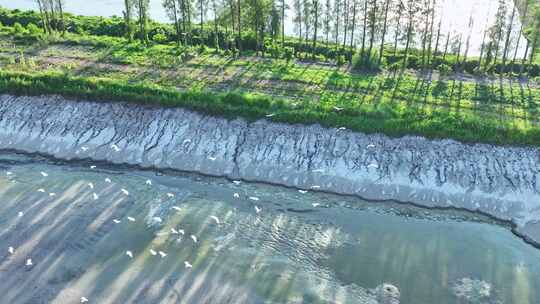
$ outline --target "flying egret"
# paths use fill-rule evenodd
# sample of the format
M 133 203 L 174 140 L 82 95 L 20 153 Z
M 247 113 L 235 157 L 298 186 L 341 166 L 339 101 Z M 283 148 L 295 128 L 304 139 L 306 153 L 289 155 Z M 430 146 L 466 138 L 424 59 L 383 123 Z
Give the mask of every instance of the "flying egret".
M 145 181 L 145 184 L 150 185 L 152 185 L 152 181 L 149 179 Z
M 338 111 L 338 112 L 343 110 L 345 108 L 334 106 L 334 108 L 333 106 L 334 110 Z
M 86 297 L 81 297 L 80 301 L 81 303 L 85 303 L 89 301 Z
M 195 242 L 193 243 L 197 243 L 198 241 L 196 236 L 195 235 L 191 235 L 191 239 Z
M 47 177 L 49 175 L 45 172 L 41 171 L 40 173 L 43 177 Z
M 18 213 L 18 217 L 21 217 L 25 214 L 21 211 L 19 212 Z
M 133 258 L 133 253 L 132 252 L 128 250 L 127 252 L 126 250 L 126 255 L 131 258 Z
M 263 210 L 257 206 L 254 206 L 254 208 L 257 214 L 258 214 Z
M 219 225 L 220 223 L 220 221 L 218 217 L 213 215 L 209 217 L 214 220 L 216 223 L 217 224 Z
M 97 167 L 95 165 L 91 165 L 90 167 L 91 169 L 95 169 Z
M 127 219 L 132 222 L 135 222 L 136 221 L 135 218 L 131 217 L 128 216 Z
M 379 166 L 377 164 L 371 163 L 368 165 L 368 168 L 373 168 L 377 169 Z
M 174 196 L 174 194 L 169 192 L 170 193 L 165 194 L 168 196 L 166 197 L 173 198 Z
M 313 208 L 314 207 L 316 207 L 320 206 L 320 203 L 312 203 Z
M 88 184 L 88 185 L 90 189 L 94 189 L 94 186 L 92 182 L 91 182 L 89 183 Z
M 50 195 L 49 196 L 53 197 L 56 196 L 56 193 L 52 192 L 48 194 Z
M 183 235 L 185 235 L 185 231 L 183 229 L 179 229 L 178 232 Z
M 218 158 L 215 157 L 208 157 L 209 160 L 214 161 Z
M 192 142 L 191 141 L 191 139 L 185 139 L 183 142 L 184 144 Z
M 112 182 L 111 179 L 107 178 L 105 178 L 105 182 L 110 183 Z
M 117 224 L 121 223 L 121 221 L 117 219 L 113 219 L 113 221 L 116 225 Z
M 94 200 L 98 200 L 99 196 L 94 192 L 93 194 L 93 198 Z
M 116 144 L 112 144 L 111 147 L 115 152 L 119 152 L 120 150 L 120 149 Z
M 159 254 L 161 257 L 162 258 L 166 257 L 168 255 L 164 252 L 162 251 L 159 251 Z
M 129 195 L 129 193 L 126 189 L 122 188 L 121 190 L 123 194 L 128 195 Z
M 6 175 L 8 175 L 9 176 L 13 174 L 12 172 L 8 171 L 7 170 Z
M 180 211 L 182 210 L 180 207 L 176 206 L 172 206 L 171 208 L 179 212 Z
M 45 193 L 45 189 L 41 188 L 36 191 L 40 192 Z
M 26 266 L 32 266 L 33 264 L 32 259 L 30 258 L 26 260 Z
M 190 262 L 184 261 L 185 268 L 192 268 L 193 267 L 192 264 L 188 263 Z
M 237 193 L 234 193 L 233 196 L 234 198 L 238 198 L 241 196 Z
M 241 181 L 235 180 L 231 181 L 236 185 L 237 185 L 241 184 Z
M 373 144 L 368 144 L 367 147 L 368 149 L 373 148 L 375 148 L 375 145 Z
M 157 255 L 157 252 L 155 250 L 151 249 L 150 250 L 150 254 L 153 256 Z
M 310 187 L 313 189 L 320 189 L 320 186 L 318 185 L 314 185 Z
M 303 190 L 298 190 L 299 193 L 304 194 L 308 192 L 309 191 Z
M 339 130 L 337 131 L 342 131 L 347 129 L 345 127 L 341 127 L 337 129 Z
M 8 252 L 13 255 L 15 252 L 14 248 L 10 246 L 8 249 Z
M 268 118 L 272 117 L 276 114 L 272 113 L 270 114 L 264 115 Z
M 170 228 L 171 233 L 174 234 L 179 234 L 179 232 L 174 228 Z
M 255 201 L 259 201 L 259 198 L 257 197 L 252 196 L 250 197 L 249 198 L 249 199 Z
M 84 146 L 82 147 L 81 148 L 82 151 L 87 151 L 88 149 L 88 148 Z

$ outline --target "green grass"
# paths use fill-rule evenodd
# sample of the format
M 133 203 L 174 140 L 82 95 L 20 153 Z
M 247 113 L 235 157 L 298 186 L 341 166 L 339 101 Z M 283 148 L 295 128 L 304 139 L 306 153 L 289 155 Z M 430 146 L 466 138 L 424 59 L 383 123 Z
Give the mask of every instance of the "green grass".
M 535 126 L 521 128 L 490 118 L 483 118 L 465 113 L 460 113 L 437 110 L 428 111 L 415 106 L 396 105 L 383 98 L 378 103 L 377 108 L 367 104 L 347 108 L 339 112 L 335 111 L 329 102 L 313 103 L 305 102 L 295 105 L 286 100 L 271 98 L 263 94 L 252 94 L 232 92 L 218 94 L 202 90 L 180 91 L 173 87 L 144 83 L 131 84 L 124 80 L 115 80 L 104 78 L 71 76 L 64 73 L 46 72 L 42 73 L 7 72 L 3 70 L 0 74 L 0 92 L 21 95 L 59 94 L 64 96 L 103 101 L 122 101 L 170 107 L 181 107 L 208 114 L 232 118 L 241 117 L 251 121 L 262 118 L 271 113 L 275 115 L 269 119 L 279 122 L 308 124 L 319 123 L 328 127 L 346 127 L 353 130 L 369 133 L 379 132 L 394 136 L 409 134 L 422 135 L 431 138 L 452 138 L 467 142 L 482 142 L 502 144 L 527 145 L 540 145 L 540 128 Z

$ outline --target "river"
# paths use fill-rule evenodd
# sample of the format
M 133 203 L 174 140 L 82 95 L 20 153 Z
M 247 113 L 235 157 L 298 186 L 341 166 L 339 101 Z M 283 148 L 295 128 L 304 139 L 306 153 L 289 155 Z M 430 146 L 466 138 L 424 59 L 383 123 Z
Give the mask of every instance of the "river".
M 511 233 L 508 228 L 479 215 L 452 210 L 436 211 L 395 203 L 375 203 L 354 198 L 253 183 L 248 183 L 173 171 L 161 172 L 87 161 L 66 162 L 34 156 L 2 152 L 0 157 L 0 292 L 4 303 L 77 303 L 82 296 L 94 303 L 378 303 L 382 283 L 388 283 L 393 299 L 399 294 L 401 303 L 538 303 L 540 296 L 540 252 Z
M 470 31 L 471 35 L 470 44 L 469 55 L 475 56 L 479 56 L 484 30 L 487 24 L 492 24 L 494 20 L 497 7 L 497 1 L 491 0 L 443 0 L 437 1 L 436 14 L 436 26 L 441 19 L 441 32 L 444 34 L 450 32 L 454 38 L 461 34 L 463 38 L 463 42 L 462 53 L 465 48 L 466 38 Z M 92 1 L 78 0 L 65 0 L 65 10 L 75 14 L 101 16 L 122 16 L 124 2 L 120 0 L 96 0 Z M 0 0 L 0 6 L 15 9 L 32 9 L 36 10 L 36 5 L 34 0 Z M 153 19 L 162 22 L 170 22 L 161 4 L 163 0 L 150 0 L 150 14 Z M 294 14 L 293 9 L 288 9 L 286 15 L 285 31 L 287 35 L 294 35 L 295 31 L 293 22 Z M 517 34 L 521 25 L 516 16 L 512 39 L 514 44 L 517 38 Z M 522 35 L 519 49 L 518 56 L 522 56 L 525 46 L 524 39 Z M 507 1 L 509 15 L 512 10 L 513 5 L 513 1 Z M 388 36 L 388 43 L 393 42 L 393 34 Z M 471 16 L 473 21 L 469 30 L 469 16 Z M 292 1 L 287 1 L 289 8 L 293 7 Z M 361 35 L 355 39 L 360 43 Z M 210 14 L 207 18 L 212 18 Z M 512 56 L 514 52 L 509 52 Z

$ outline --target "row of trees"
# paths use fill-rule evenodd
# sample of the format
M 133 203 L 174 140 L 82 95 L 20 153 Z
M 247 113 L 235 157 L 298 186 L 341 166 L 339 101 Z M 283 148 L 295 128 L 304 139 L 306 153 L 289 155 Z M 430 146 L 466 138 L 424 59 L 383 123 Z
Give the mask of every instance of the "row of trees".
M 470 57 L 474 23 L 478 22 L 471 13 L 466 31 L 457 32 L 442 26 L 444 17 L 441 7 L 446 0 L 291 0 L 292 7 L 284 0 L 163 0 L 162 5 L 171 21 L 175 32 L 174 39 L 180 44 L 208 43 L 201 35 L 211 36 L 212 47 L 232 49 L 240 52 L 246 48 L 265 53 L 269 44 L 284 49 L 287 45 L 285 34 L 286 19 L 292 19 L 297 46 L 305 53 L 314 57 L 322 53 L 345 54 L 349 60 L 353 60 L 353 53 L 357 53 L 356 63 L 362 67 L 378 67 L 389 55 L 399 59 L 402 66 L 407 66 L 412 52 L 419 62 L 416 66 L 427 68 L 451 55 L 458 64 L 465 64 Z M 534 0 L 518 0 L 510 10 L 508 0 L 498 0 L 495 16 L 484 21 L 481 47 L 477 65 L 478 69 L 486 69 L 496 63 L 502 66 L 533 63 L 540 44 L 540 10 Z M 139 39 L 147 44 L 150 39 L 149 0 L 124 0 L 123 18 L 127 39 Z M 63 16 L 63 0 L 36 0 L 46 32 L 57 31 L 64 32 L 66 28 Z M 248 33 L 254 37 L 254 44 L 246 46 L 243 38 Z

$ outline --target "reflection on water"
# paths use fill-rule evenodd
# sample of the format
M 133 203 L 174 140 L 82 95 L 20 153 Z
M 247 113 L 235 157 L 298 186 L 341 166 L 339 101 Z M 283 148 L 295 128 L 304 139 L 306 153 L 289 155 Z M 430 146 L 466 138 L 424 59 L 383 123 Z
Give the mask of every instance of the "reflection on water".
M 486 27 L 486 23 L 491 25 L 494 21 L 495 14 L 498 6 L 498 2 L 493 0 L 442 0 L 437 2 L 437 10 L 436 25 L 438 25 L 438 20 L 441 20 L 441 27 L 443 35 L 450 31 L 454 37 L 462 33 L 464 46 L 469 30 L 469 16 L 473 16 L 473 23 L 471 29 L 471 35 L 469 55 L 476 56 L 480 55 L 480 49 L 483 36 L 483 32 Z M 111 16 L 111 15 L 122 16 L 123 6 L 124 1 L 104 0 L 95 0 L 91 1 L 79 0 L 69 0 L 65 2 L 66 11 L 77 14 L 86 15 Z M 37 10 L 36 5 L 34 0 L 0 0 L 0 5 L 8 8 L 31 9 Z M 150 0 L 150 15 L 156 20 L 163 22 L 170 22 L 161 5 L 162 0 Z M 292 9 L 288 9 L 286 18 L 285 31 L 287 35 L 294 35 L 294 29 L 293 20 L 294 14 Z M 520 26 L 516 17 L 514 29 L 513 39 L 517 39 L 518 33 Z M 518 58 L 521 58 L 524 51 L 524 38 L 521 36 L 522 41 Z M 507 5 L 510 14 L 513 7 L 513 1 L 508 0 Z M 293 1 L 287 1 L 290 8 L 293 8 Z M 392 35 L 388 35 L 389 42 L 393 41 Z M 211 18 L 211 13 L 209 12 L 208 18 Z
M 97 303 L 377 303 L 377 287 L 386 282 L 398 287 L 402 303 L 538 303 L 540 282 L 540 252 L 515 237 L 505 228 L 494 224 L 488 219 L 453 211 L 429 212 L 425 210 L 391 203 L 371 203 L 356 199 L 311 192 L 303 194 L 294 190 L 258 184 L 238 183 L 195 175 L 167 174 L 123 168 L 107 168 L 99 164 L 55 164 L 46 160 L 4 153 L 0 158 L 0 292 L 8 303 L 76 303 L 83 296 Z M 34 266 L 24 266 L 28 258 L 32 259 Z M 9 247 L 14 247 L 14 255 L 8 252 Z

